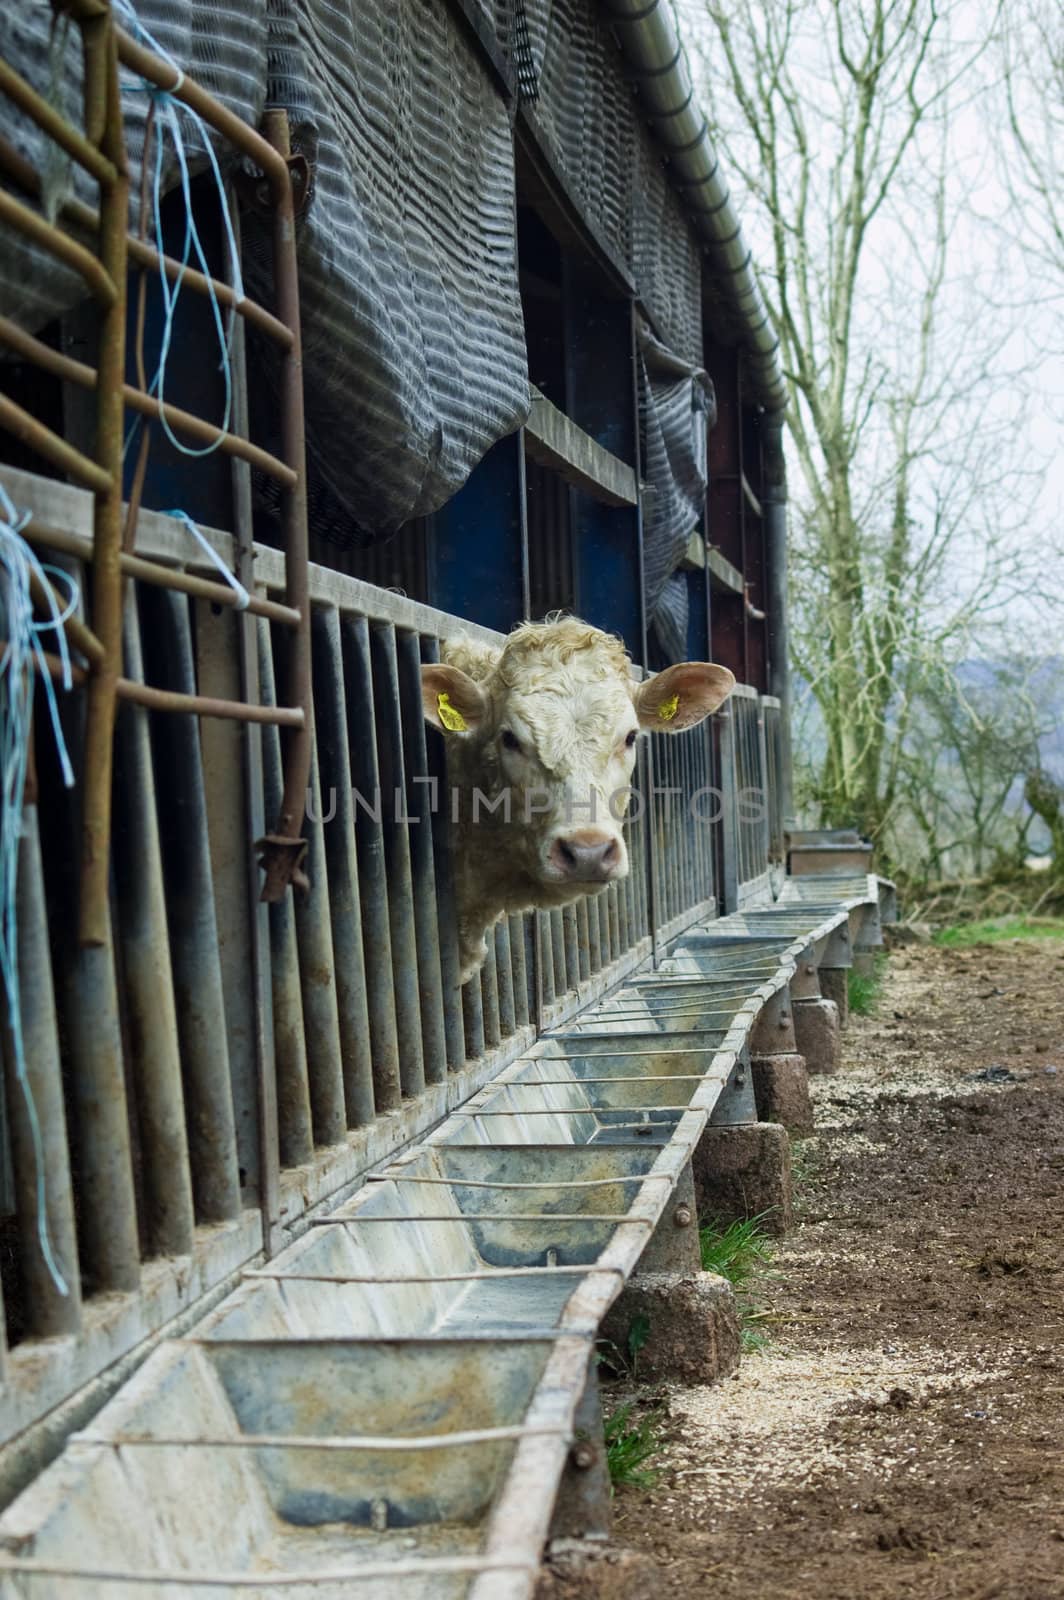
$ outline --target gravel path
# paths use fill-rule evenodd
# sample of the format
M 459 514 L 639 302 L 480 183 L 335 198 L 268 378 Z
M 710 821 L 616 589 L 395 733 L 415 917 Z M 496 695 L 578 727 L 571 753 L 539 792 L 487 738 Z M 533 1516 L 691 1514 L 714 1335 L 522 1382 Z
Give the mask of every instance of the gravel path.
M 817 1134 L 796 1146 L 798 1226 L 777 1251 L 775 1272 L 757 1291 L 766 1348 L 745 1358 L 739 1375 L 712 1389 L 664 1390 L 641 1398 L 664 1409 L 666 1442 L 657 1489 L 617 1494 L 613 1547 L 604 1561 L 555 1567 L 542 1588 L 559 1597 L 600 1593 L 614 1600 L 711 1594 L 715 1600 L 903 1600 L 1064 1600 L 1064 948 L 1047 940 L 950 951 L 920 945 L 893 954 L 876 1017 L 851 1021 L 841 1073 L 815 1081 Z

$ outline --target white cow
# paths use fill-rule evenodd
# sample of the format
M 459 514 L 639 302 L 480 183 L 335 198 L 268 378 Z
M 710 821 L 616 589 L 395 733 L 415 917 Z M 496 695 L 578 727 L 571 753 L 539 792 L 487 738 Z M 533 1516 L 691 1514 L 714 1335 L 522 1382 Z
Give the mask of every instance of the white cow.
M 441 664 L 421 667 L 425 717 L 446 736 L 459 938 L 460 982 L 469 980 L 486 958 L 485 934 L 503 913 L 560 907 L 628 875 L 628 854 L 622 831 L 639 733 L 655 729 L 677 734 L 694 726 L 724 703 L 736 680 L 724 666 L 697 662 L 677 664 L 639 685 L 630 678 L 630 660 L 622 641 L 573 617 L 519 625 L 498 650 L 462 638 L 446 643 Z

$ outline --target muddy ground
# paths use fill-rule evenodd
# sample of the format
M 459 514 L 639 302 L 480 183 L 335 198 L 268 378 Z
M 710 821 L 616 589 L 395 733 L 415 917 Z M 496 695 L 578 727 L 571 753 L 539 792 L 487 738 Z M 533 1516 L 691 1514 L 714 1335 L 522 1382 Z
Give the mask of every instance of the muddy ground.
M 745 1357 L 739 1375 L 714 1388 L 660 1391 L 642 1398 L 662 1407 L 665 1444 L 657 1488 L 617 1492 L 611 1556 L 579 1577 L 559 1564 L 541 1588 L 555 1600 L 595 1593 L 614 1600 L 710 1595 L 716 1600 L 903 1600 L 1057 1600 L 1064 1592 L 1064 948 L 1048 940 L 949 950 L 919 945 L 893 953 L 875 1017 L 851 1019 L 840 1075 L 814 1081 L 818 1132 L 795 1146 L 798 1226 L 776 1252 L 777 1275 L 758 1290 L 765 1349 Z

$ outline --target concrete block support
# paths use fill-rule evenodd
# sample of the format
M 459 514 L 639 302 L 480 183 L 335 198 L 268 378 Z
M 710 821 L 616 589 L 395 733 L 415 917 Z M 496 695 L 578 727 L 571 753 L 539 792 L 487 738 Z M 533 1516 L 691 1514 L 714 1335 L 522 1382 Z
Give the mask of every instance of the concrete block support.
M 698 1215 L 703 1222 L 716 1217 L 726 1222 L 758 1216 L 762 1217 L 765 1230 L 775 1234 L 786 1234 L 792 1223 L 792 1189 L 789 1139 L 785 1128 L 775 1123 L 758 1122 L 743 1126 L 707 1128 L 692 1157 Z
M 797 1050 L 805 1059 L 809 1074 L 831 1074 L 838 1071 L 841 1045 L 838 1007 L 832 1000 L 822 999 L 816 1000 L 795 1000 L 793 1011 Z
M 702 1385 L 720 1381 L 739 1366 L 740 1334 L 734 1294 L 730 1283 L 715 1274 L 700 1272 L 685 1276 L 670 1274 L 641 1274 L 630 1280 L 602 1323 L 602 1336 L 608 1339 L 627 1357 L 633 1325 L 641 1327 L 645 1336 L 636 1356 L 636 1375 L 640 1381 L 654 1382 L 665 1381 Z M 746 1130 L 720 1129 L 722 1135 Z
M 758 1118 L 762 1122 L 782 1124 L 791 1135 L 807 1135 L 813 1131 L 813 1116 L 805 1058 L 795 1053 L 752 1056 L 751 1063 Z
M 848 967 L 828 967 L 822 966 L 819 970 L 819 978 L 822 996 L 826 999 L 834 1002 L 838 1010 L 840 1028 L 845 1028 L 849 1022 Z

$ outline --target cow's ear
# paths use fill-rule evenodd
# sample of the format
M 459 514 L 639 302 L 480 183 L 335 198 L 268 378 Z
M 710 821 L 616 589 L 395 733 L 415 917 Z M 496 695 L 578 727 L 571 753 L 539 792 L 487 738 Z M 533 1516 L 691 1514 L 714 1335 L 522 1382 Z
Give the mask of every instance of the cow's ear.
M 694 726 L 719 708 L 734 687 L 735 677 L 729 669 L 712 663 L 686 662 L 669 667 L 641 685 L 634 695 L 634 702 L 642 729 L 649 731 L 679 732 Z
M 489 702 L 481 687 L 467 674 L 457 667 L 440 664 L 422 665 L 421 672 L 423 706 L 426 720 L 445 733 L 461 734 L 474 731 L 483 721 L 488 711 Z

